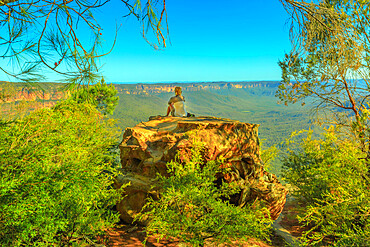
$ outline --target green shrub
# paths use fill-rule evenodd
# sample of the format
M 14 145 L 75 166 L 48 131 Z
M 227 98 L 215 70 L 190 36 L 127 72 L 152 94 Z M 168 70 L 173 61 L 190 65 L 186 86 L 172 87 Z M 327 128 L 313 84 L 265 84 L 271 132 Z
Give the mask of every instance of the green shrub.
M 236 184 L 221 183 L 216 183 L 216 174 L 227 172 L 220 161 L 210 161 L 205 165 L 202 159 L 202 144 L 194 142 L 191 157 L 184 163 L 173 161 L 167 164 L 168 170 L 170 177 L 158 176 L 161 191 L 159 200 L 150 199 L 146 206 L 147 212 L 143 213 L 141 217 L 147 217 L 150 219 L 145 231 L 151 235 L 156 235 L 160 237 L 176 237 L 185 242 L 197 246 L 203 246 L 205 242 L 217 244 L 241 239 L 245 240 L 251 237 L 268 240 L 268 236 L 271 220 L 267 218 L 268 212 L 266 208 L 259 207 L 257 203 L 243 207 L 243 208 L 229 204 L 226 200 L 229 196 L 237 192 Z
M 118 220 L 117 214 L 110 209 L 119 198 L 119 192 L 112 188 L 112 177 L 114 173 L 112 166 L 113 157 L 109 154 L 108 150 L 114 143 L 113 132 L 106 120 L 103 120 L 94 106 L 84 103 L 78 104 L 72 101 L 65 101 L 52 108 L 34 112 L 25 118 L 15 122 L 0 125 L 0 172 L 1 176 L 0 189 L 0 246 L 54 246 L 73 245 L 80 246 L 86 239 L 96 235 L 103 229 L 109 227 Z
M 287 182 L 294 186 L 293 194 L 305 205 L 305 211 L 298 219 L 306 225 L 308 230 L 305 231 L 302 238 L 305 243 L 309 245 L 321 244 L 323 242 L 337 246 L 370 246 L 370 197 L 369 186 L 370 186 L 365 156 L 357 145 L 347 140 L 339 140 L 331 128 L 322 140 L 315 140 L 311 139 L 310 135 L 302 142 L 299 150 L 291 151 L 288 156 L 283 159 L 283 176 Z
M 114 84 L 107 85 L 103 79 L 95 84 L 86 86 L 82 86 L 82 87 L 72 94 L 71 99 L 79 103 L 87 102 L 93 105 L 104 115 L 110 114 L 112 115 L 115 109 L 118 104 L 119 98 L 117 95 L 118 92 L 113 85 Z
M 264 140 L 260 142 L 261 152 L 261 159 L 263 163 L 264 167 L 265 170 L 278 176 L 279 174 L 280 176 L 280 165 L 276 159 L 277 158 L 280 151 L 276 145 L 271 146 L 266 148 L 263 144 L 264 144 Z

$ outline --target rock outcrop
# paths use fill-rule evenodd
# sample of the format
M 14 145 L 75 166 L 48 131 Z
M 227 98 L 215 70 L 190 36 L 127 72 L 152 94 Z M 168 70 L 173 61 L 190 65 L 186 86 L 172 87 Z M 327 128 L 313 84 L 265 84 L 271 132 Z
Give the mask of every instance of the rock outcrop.
M 244 123 L 236 121 L 211 117 L 180 118 L 176 117 L 154 117 L 151 121 L 141 123 L 132 128 L 126 128 L 120 148 L 120 154 L 123 173 L 116 181 L 117 187 L 130 181 L 131 185 L 125 189 L 126 196 L 117 206 L 123 220 L 127 222 L 132 222 L 133 217 L 140 211 L 148 196 L 156 197 L 155 182 L 156 173 L 167 175 L 166 163 L 174 159 L 177 153 L 180 159 L 190 152 L 195 134 L 199 141 L 205 143 L 204 161 L 215 160 L 222 156 L 225 161 L 224 165 L 232 168 L 230 173 L 221 176 L 227 181 L 237 181 L 241 189 L 240 193 L 233 196 L 230 202 L 236 205 L 241 205 L 258 200 L 264 202 L 269 209 L 271 217 L 275 219 L 279 216 L 285 203 L 287 191 L 277 179 L 275 175 L 265 171 L 260 158 L 258 131 L 258 125 Z

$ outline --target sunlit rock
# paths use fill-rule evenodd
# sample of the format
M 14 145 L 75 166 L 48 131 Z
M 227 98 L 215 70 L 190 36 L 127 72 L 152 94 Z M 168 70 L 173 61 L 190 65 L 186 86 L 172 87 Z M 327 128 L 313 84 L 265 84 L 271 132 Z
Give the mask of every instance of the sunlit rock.
M 117 183 L 117 187 L 126 182 L 131 182 L 131 186 L 125 189 L 126 197 L 117 206 L 123 220 L 130 223 L 135 215 L 140 211 L 145 202 L 146 197 L 155 195 L 153 188 L 155 184 L 155 177 L 157 173 L 168 175 L 166 169 L 166 163 L 174 159 L 177 154 L 179 160 L 184 160 L 190 153 L 194 137 L 205 144 L 204 158 L 205 162 L 223 157 L 225 161 L 223 165 L 231 168 L 231 172 L 219 178 L 229 182 L 237 180 L 241 191 L 230 199 L 231 203 L 242 206 L 256 200 L 263 202 L 269 209 L 271 217 L 275 219 L 279 216 L 285 203 L 287 191 L 277 179 L 275 175 L 265 171 L 260 156 L 260 149 L 258 135 L 258 125 L 239 122 L 231 120 L 212 117 L 195 117 L 191 118 L 163 117 L 150 117 L 150 121 L 141 123 L 132 128 L 126 128 L 120 145 L 122 170 L 124 174 Z

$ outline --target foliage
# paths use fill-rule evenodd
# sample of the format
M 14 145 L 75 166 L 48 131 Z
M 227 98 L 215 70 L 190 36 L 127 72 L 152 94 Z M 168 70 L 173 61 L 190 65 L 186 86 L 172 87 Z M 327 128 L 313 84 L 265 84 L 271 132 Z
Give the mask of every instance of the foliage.
M 34 0 L 21 1 L 17 0 L 5 0 L 0 2 L 0 45 L 2 52 L 0 56 L 8 66 L 0 65 L 0 71 L 17 81 L 30 82 L 39 82 L 46 78 L 46 74 L 56 74 L 71 82 L 87 84 L 99 79 L 99 68 L 97 60 L 111 51 L 103 52 L 101 48 L 103 33 L 103 29 L 95 13 L 115 1 L 104 1 L 64 0 L 52 1 L 42 0 L 38 1 Z M 145 39 L 147 32 L 151 30 L 156 39 L 152 44 L 156 48 L 160 46 L 166 46 L 166 32 L 167 22 L 165 0 L 122 0 L 121 16 L 134 16 L 142 26 L 142 32 Z M 115 8 L 120 6 L 115 4 Z
M 292 51 L 286 55 L 284 60 L 279 62 L 282 72 L 282 80 L 277 95 L 285 104 L 301 101 L 303 104 L 312 99 L 315 111 L 326 113 L 326 118 L 321 118 L 325 115 L 319 115 L 320 119 L 338 126 L 344 127 L 343 131 L 349 131 L 359 142 L 364 150 L 369 141 L 369 119 L 367 98 L 370 92 L 369 70 L 370 42 L 369 36 L 370 6 L 370 1 L 338 0 L 334 1 L 322 0 L 313 2 L 303 1 L 281 0 L 292 18 L 291 39 L 293 46 Z
M 9 83 L 6 83 L 0 82 L 0 89 L 1 87 L 0 94 L 0 103 L 5 102 L 16 93 L 16 88 L 13 84 Z
M 277 157 L 279 153 L 279 150 L 276 145 L 266 148 L 264 148 L 263 143 L 264 140 L 262 140 L 260 145 L 261 147 L 261 159 L 263 163 L 264 167 L 267 171 L 272 172 L 271 169 L 273 168 L 272 166 L 274 161 Z
M 206 241 L 216 244 L 253 237 L 263 239 L 267 239 L 271 221 L 266 215 L 269 215 L 267 209 L 258 207 L 258 205 L 249 205 L 243 208 L 229 204 L 225 199 L 238 191 L 234 184 L 223 183 L 217 185 L 216 180 L 216 174 L 221 174 L 227 171 L 222 166 L 221 161 L 210 161 L 205 164 L 202 159 L 202 150 L 203 146 L 200 142 L 194 141 L 194 145 L 191 151 L 191 155 L 186 162 L 182 164 L 178 161 L 173 161 L 167 164 L 169 177 L 158 175 L 161 190 L 159 200 L 150 199 L 145 207 L 147 211 L 143 213 L 141 217 L 149 217 L 149 222 L 146 228 L 147 232 L 152 235 L 159 234 L 159 237 L 176 237 L 187 243 L 197 246 L 203 246 Z
M 112 178 L 115 174 L 113 167 L 113 158 L 107 150 L 114 144 L 114 132 L 107 121 L 103 121 L 95 108 L 87 103 L 78 104 L 72 101 L 66 101 L 58 104 L 54 107 L 33 112 L 23 119 L 7 123 L 0 124 L 0 172 L 1 176 L 0 193 L 0 246 L 60 246 L 67 245 L 79 246 L 91 236 L 96 236 L 101 230 L 111 226 L 118 220 L 117 213 L 110 209 L 119 198 L 120 193 L 112 188 Z
M 316 244 L 320 245 L 323 242 L 337 246 L 368 246 L 370 243 L 370 198 L 368 170 L 365 162 L 364 155 L 358 147 L 358 144 L 345 140 L 338 139 L 337 135 L 331 127 L 326 133 L 324 139 L 318 140 L 313 140 L 310 135 L 302 141 L 300 150 L 290 151 L 290 154 L 283 159 L 283 176 L 287 182 L 294 186 L 293 195 L 305 205 L 305 209 L 303 215 L 298 219 L 308 227 L 303 236 L 304 242 L 310 246 Z
M 301 150 L 291 151 L 283 162 L 283 174 L 287 181 L 296 187 L 295 195 L 306 204 L 306 211 L 301 219 L 307 226 L 309 230 L 305 232 L 303 239 L 311 245 L 325 242 L 340 246 L 366 246 L 370 245 L 369 214 L 369 142 L 370 136 L 368 96 L 370 92 L 369 67 L 370 41 L 369 37 L 370 1 L 338 0 L 303 1 L 287 0 L 280 0 L 292 17 L 291 38 L 294 47 L 279 64 L 282 70 L 282 80 L 277 95 L 284 104 L 300 102 L 313 104 L 319 121 L 334 124 L 339 132 L 328 131 L 324 140 L 313 140 L 310 136 L 302 143 Z M 337 138 L 338 134 L 350 134 L 350 138 L 343 140 Z
M 107 85 L 103 79 L 97 83 L 92 85 L 88 85 L 84 86 L 78 90 L 72 95 L 72 99 L 79 103 L 87 102 L 93 105 L 104 115 L 109 114 L 113 114 L 113 112 L 118 103 L 119 97 L 115 95 L 117 95 L 117 91 L 113 85 L 114 84 Z

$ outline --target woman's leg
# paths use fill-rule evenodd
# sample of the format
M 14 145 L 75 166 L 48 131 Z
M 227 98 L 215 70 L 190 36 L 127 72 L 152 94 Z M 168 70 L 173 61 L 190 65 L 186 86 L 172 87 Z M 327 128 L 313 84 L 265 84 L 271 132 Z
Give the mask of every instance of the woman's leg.
M 169 116 L 170 111 L 171 113 L 171 109 L 170 104 L 167 109 L 167 113 L 166 116 Z
M 167 115 L 165 116 L 169 116 L 169 113 L 175 110 L 174 109 L 173 103 L 169 105 L 167 109 Z
M 174 110 L 174 106 L 172 102 L 171 105 L 170 103 L 167 109 L 167 115 L 168 117 L 170 112 L 171 114 L 171 116 L 175 116 L 173 115 L 175 108 Z

